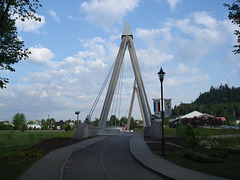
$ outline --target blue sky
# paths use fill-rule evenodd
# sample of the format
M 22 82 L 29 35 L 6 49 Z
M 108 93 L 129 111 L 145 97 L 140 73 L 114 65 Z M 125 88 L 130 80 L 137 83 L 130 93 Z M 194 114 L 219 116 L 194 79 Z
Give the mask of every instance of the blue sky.
M 49 115 L 57 120 L 76 119 L 74 111 L 81 110 L 80 119 L 85 119 L 110 68 L 117 54 L 121 39 L 121 35 L 125 22 L 129 21 L 133 35 L 135 47 L 150 105 L 152 110 L 152 98 L 160 97 L 160 85 L 157 75 L 161 65 L 166 73 L 166 77 L 164 81 L 164 97 L 172 99 L 172 106 L 190 102 L 195 100 L 201 92 L 209 91 L 211 85 L 218 86 L 222 83 L 226 83 L 230 86 L 240 87 L 240 66 L 239 55 L 232 54 L 233 46 L 236 42 L 236 38 L 233 33 L 237 26 L 232 25 L 228 18 L 228 11 L 222 3 L 229 3 L 233 1 L 221 0 L 203 0 L 199 1 L 183 0 L 92 0 L 85 1 L 75 0 L 64 1 L 52 0 L 41 2 L 43 6 L 36 12 L 42 19 L 41 23 L 27 20 L 23 23 L 17 22 L 19 36 L 25 43 L 26 47 L 30 49 L 32 53 L 29 58 L 14 65 L 16 72 L 1 71 L 1 76 L 7 77 L 11 80 L 6 89 L 2 89 L 0 95 L 0 120 L 11 120 L 15 113 L 25 113 L 27 120 L 47 118 Z M 124 71 L 122 95 L 120 116 L 126 116 L 129 108 L 134 77 L 128 52 L 126 52 L 124 63 Z M 102 97 L 93 115 L 92 119 L 99 117 L 104 97 Z M 134 119 L 141 119 L 136 99 L 133 113 Z

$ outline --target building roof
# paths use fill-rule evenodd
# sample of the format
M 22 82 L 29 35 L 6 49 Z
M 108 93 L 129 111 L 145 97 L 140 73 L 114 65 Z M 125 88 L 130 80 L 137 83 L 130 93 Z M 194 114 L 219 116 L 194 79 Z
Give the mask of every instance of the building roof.
M 193 112 L 187 114 L 181 117 L 182 118 L 189 118 L 198 117 L 204 115 L 203 113 L 197 111 L 193 111 Z
M 213 119 L 214 116 L 204 113 L 198 112 L 199 111 L 194 111 L 192 112 L 187 114 L 181 117 L 182 118 L 186 118 L 201 117 L 212 117 Z
M 226 121 L 226 118 L 224 117 L 216 117 L 214 118 L 219 119 L 223 121 Z

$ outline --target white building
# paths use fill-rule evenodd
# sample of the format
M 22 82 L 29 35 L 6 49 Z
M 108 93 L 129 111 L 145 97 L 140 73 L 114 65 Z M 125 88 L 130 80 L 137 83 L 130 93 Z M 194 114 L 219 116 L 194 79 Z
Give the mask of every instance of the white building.
M 33 128 L 37 129 L 41 129 L 41 126 L 37 124 L 27 124 L 27 128 L 32 128 L 35 129 Z

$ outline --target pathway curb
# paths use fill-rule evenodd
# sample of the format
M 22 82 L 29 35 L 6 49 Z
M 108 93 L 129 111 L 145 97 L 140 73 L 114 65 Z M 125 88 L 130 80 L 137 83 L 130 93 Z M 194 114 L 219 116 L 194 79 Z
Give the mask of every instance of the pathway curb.
M 223 180 L 224 178 L 209 175 L 195 171 L 178 166 L 154 154 L 151 151 L 148 147 L 144 140 L 144 136 L 133 136 L 130 140 L 130 152 L 135 158 L 137 160 L 142 164 L 148 168 L 161 175 L 168 177 L 172 179 L 187 180 L 193 180 L 191 179 L 198 180 L 206 179 L 211 180 Z

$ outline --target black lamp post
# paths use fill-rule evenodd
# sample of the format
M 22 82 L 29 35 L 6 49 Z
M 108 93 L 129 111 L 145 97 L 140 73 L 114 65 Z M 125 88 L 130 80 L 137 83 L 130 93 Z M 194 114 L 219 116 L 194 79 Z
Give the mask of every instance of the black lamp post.
M 161 110 L 162 126 L 162 151 L 161 155 L 164 156 L 166 155 L 165 150 L 165 144 L 164 129 L 164 120 L 163 105 L 163 81 L 165 76 L 165 72 L 162 70 L 162 66 L 159 72 L 158 71 L 158 75 L 161 85 Z
M 77 125 L 79 128 L 79 115 L 81 111 L 76 111 L 75 113 L 77 116 Z

